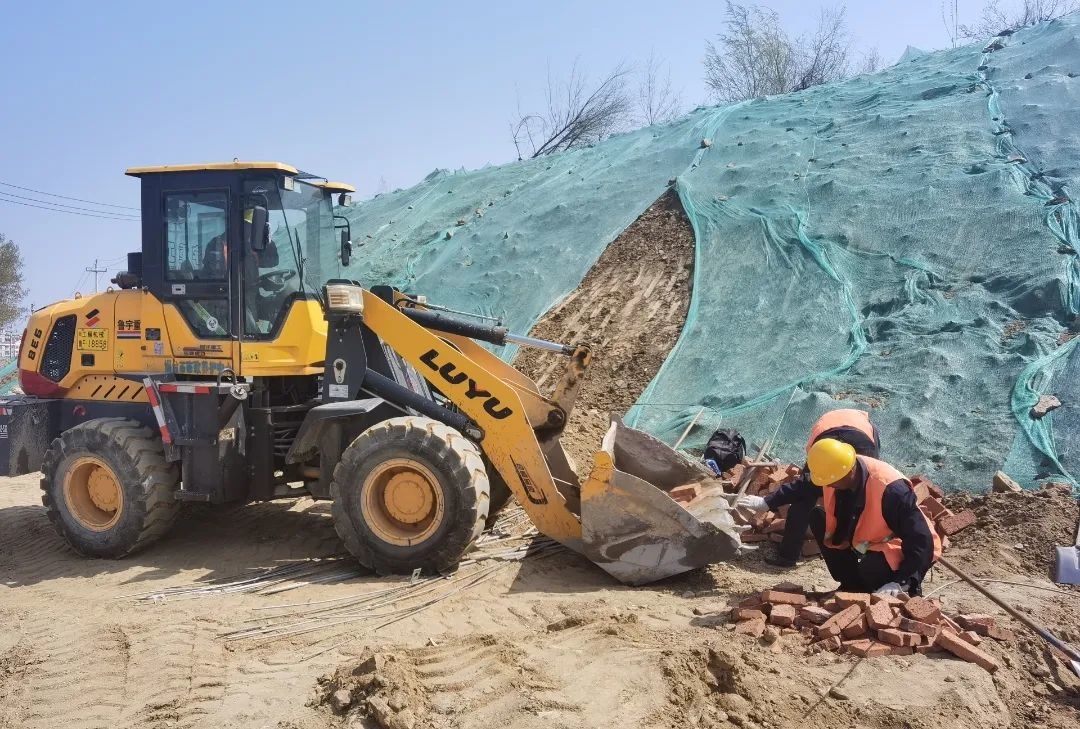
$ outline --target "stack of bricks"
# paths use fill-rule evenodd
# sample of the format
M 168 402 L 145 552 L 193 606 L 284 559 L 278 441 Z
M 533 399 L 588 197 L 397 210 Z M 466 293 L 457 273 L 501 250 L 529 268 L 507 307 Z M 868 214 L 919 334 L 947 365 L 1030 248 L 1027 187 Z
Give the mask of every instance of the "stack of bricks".
M 925 476 L 917 475 L 910 478 L 916 493 L 916 499 L 921 509 L 935 525 L 938 533 L 945 540 L 963 529 L 973 525 L 977 521 L 974 512 L 969 509 L 955 514 L 942 504 L 943 491 Z
M 1008 629 L 998 626 L 991 615 L 960 615 L 952 618 L 942 612 L 938 602 L 924 598 L 890 597 L 873 594 L 835 592 L 828 597 L 806 594 L 799 585 L 784 583 L 744 600 L 732 609 L 731 616 L 736 633 L 762 637 L 771 624 L 785 633 L 800 632 L 809 642 L 809 652 L 829 651 L 867 657 L 945 652 L 969 662 L 975 663 L 992 673 L 999 668 L 998 662 L 979 646 L 984 637 L 1000 641 L 1012 641 L 1016 638 Z
M 783 505 L 776 513 L 768 512 L 752 515 L 747 522 L 753 528 L 741 534 L 744 545 L 771 541 L 777 543 L 782 540 L 788 507 Z M 752 495 L 766 496 L 774 492 L 784 485 L 797 479 L 801 472 L 800 466 L 792 465 L 781 465 L 773 467 L 757 467 L 745 493 Z M 811 533 L 807 530 L 802 549 L 802 556 L 807 557 L 819 554 L 819 548 Z M 740 464 L 724 474 L 724 479 L 736 485 L 740 482 L 748 466 Z

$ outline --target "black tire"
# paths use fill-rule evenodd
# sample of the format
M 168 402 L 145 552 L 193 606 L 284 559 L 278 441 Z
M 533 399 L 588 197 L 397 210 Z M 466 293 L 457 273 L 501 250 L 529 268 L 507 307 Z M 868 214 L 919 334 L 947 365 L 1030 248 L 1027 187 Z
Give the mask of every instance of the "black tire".
M 455 566 L 483 530 L 488 515 L 490 495 L 488 477 L 478 448 L 455 429 L 426 417 L 399 417 L 386 420 L 361 433 L 345 450 L 335 469 L 331 486 L 332 512 L 335 528 L 349 552 L 363 565 L 381 574 L 409 573 L 418 568 L 429 573 L 443 572 Z M 389 512 L 386 479 L 392 468 L 413 475 L 422 473 L 422 483 L 432 499 L 432 505 L 422 513 L 430 516 L 412 524 L 399 523 Z
M 179 507 L 174 495 L 179 479 L 178 468 L 165 460 L 163 444 L 155 432 L 135 421 L 122 418 L 103 418 L 87 421 L 66 431 L 53 441 L 46 453 L 42 465 L 42 501 L 49 519 L 59 534 L 76 552 L 90 557 L 119 558 L 141 549 L 164 535 L 173 524 Z M 92 474 L 96 468 L 112 479 L 117 488 L 117 508 L 111 511 L 99 509 L 89 500 L 89 488 L 82 489 L 79 485 L 87 470 Z
M 497 520 L 500 513 L 510 502 L 513 496 L 511 490 L 497 470 L 489 464 L 487 471 L 489 480 L 491 497 L 488 516 L 485 523 L 485 529 L 490 529 Z

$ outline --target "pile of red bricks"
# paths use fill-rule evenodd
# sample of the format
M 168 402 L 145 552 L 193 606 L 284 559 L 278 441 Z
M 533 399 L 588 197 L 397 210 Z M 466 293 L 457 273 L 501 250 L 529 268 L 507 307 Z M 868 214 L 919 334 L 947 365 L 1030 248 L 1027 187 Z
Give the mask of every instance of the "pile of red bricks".
M 936 601 L 918 597 L 891 597 L 861 593 L 844 593 L 808 594 L 798 585 L 783 583 L 744 600 L 732 608 L 731 617 L 735 632 L 759 638 L 776 636 L 777 631 L 788 634 L 801 633 L 807 641 L 810 653 L 825 650 L 863 657 L 939 652 L 944 651 L 994 673 L 999 667 L 998 662 L 978 645 L 987 637 L 1000 641 L 1012 641 L 1016 638 L 1008 629 L 998 626 L 992 616 L 979 614 L 947 616 Z
M 925 476 L 917 475 L 910 478 L 916 493 L 917 502 L 922 510 L 931 520 L 935 525 L 940 536 L 944 539 L 976 523 L 976 517 L 973 511 L 969 509 L 955 514 L 942 504 L 943 491 Z
M 747 544 L 761 543 L 766 541 L 780 543 L 786 524 L 787 506 L 783 506 L 775 513 L 769 511 L 753 515 L 748 522 L 752 528 L 741 535 L 742 543 Z M 781 465 L 774 467 L 756 467 L 746 493 L 763 497 L 773 493 L 782 486 L 797 479 L 802 471 L 797 465 Z M 807 531 L 802 549 L 802 556 L 809 557 L 821 553 L 812 535 Z M 734 484 L 738 484 L 744 476 L 747 466 L 741 464 L 724 474 L 724 479 Z

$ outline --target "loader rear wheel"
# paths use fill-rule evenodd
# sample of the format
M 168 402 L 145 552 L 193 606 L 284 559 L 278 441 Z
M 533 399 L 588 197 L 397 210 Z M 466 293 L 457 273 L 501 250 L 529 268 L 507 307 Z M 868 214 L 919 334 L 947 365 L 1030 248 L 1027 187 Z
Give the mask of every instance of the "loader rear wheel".
M 382 422 L 361 433 L 343 452 L 331 482 L 332 510 L 335 528 L 348 550 L 360 563 L 382 574 L 408 573 L 418 568 L 428 572 L 440 572 L 455 566 L 484 528 L 490 502 L 488 478 L 478 447 L 453 428 L 424 417 L 397 417 Z
M 74 550 L 86 556 L 119 558 L 138 550 L 162 536 L 172 524 L 178 509 L 174 494 L 178 481 L 177 467 L 165 461 L 162 442 L 150 429 L 135 421 L 121 418 L 104 418 L 85 422 L 66 431 L 50 445 L 42 464 L 42 502 L 49 518 L 60 535 Z

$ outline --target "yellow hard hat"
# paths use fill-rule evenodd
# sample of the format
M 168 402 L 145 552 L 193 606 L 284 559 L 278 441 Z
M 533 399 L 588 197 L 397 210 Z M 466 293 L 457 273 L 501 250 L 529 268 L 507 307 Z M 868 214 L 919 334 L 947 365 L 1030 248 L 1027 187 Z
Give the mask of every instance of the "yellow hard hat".
M 820 487 L 826 487 L 839 481 L 849 474 L 856 464 L 856 451 L 851 445 L 831 438 L 826 438 L 816 441 L 811 447 L 807 456 L 807 463 L 812 483 Z
M 254 209 L 246 209 L 244 212 L 244 222 L 251 224 L 253 221 L 253 215 Z

